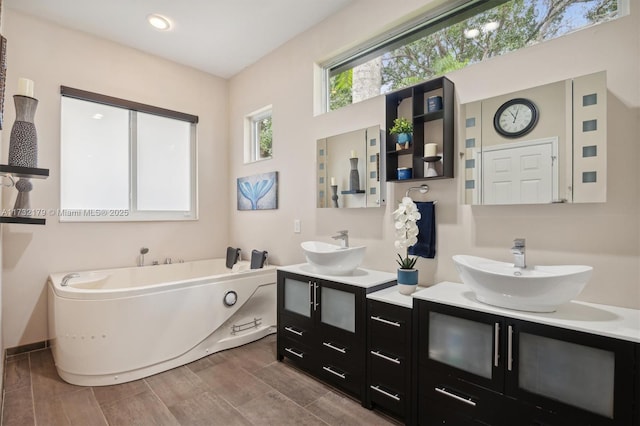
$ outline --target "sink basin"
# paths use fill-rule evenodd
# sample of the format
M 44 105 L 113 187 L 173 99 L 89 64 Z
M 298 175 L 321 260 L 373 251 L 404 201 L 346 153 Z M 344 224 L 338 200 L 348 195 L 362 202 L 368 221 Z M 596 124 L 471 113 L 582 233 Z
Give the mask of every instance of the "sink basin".
M 558 306 L 575 298 L 583 289 L 592 275 L 593 267 L 581 265 L 535 266 L 524 268 L 515 267 L 512 263 L 501 262 L 474 256 L 462 255 L 454 255 L 453 259 L 457 270 L 463 282 L 472 288 L 478 301 L 495 306 L 525 311 L 540 312 L 554 312 Z
M 354 271 L 363 261 L 366 249 L 366 246 L 353 247 L 343 248 L 338 245 L 317 241 L 307 241 L 300 244 L 303 250 L 307 261 L 318 273 L 329 275 L 347 275 Z

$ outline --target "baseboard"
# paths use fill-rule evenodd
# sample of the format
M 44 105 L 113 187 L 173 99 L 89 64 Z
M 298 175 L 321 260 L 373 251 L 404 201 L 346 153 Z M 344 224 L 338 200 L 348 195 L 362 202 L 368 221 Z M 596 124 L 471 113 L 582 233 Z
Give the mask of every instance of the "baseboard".
M 5 353 L 7 357 L 24 353 L 44 349 L 50 346 L 49 341 L 40 341 L 42 342 L 37 342 L 19 346 L 5 349 Z

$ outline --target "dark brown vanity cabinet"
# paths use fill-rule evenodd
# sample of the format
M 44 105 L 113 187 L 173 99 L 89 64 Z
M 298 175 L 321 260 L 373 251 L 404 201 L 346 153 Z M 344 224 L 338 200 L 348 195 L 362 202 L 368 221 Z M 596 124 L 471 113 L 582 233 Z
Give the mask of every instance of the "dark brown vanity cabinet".
M 460 308 L 423 300 L 415 300 L 417 324 L 418 412 L 419 424 L 429 425 L 436 424 L 537 425 L 627 425 L 637 424 L 638 393 L 636 376 L 637 372 L 638 344 L 632 342 Z
M 367 407 L 380 409 L 408 424 L 412 421 L 412 355 L 412 309 L 405 307 L 374 300 L 367 300 L 367 319 L 368 323 L 367 338 Z
M 364 287 L 278 270 L 277 299 L 278 309 L 277 356 L 278 360 L 289 359 L 296 365 L 318 378 L 363 401 L 365 396 L 366 336 L 366 293 L 393 285 L 393 281 Z

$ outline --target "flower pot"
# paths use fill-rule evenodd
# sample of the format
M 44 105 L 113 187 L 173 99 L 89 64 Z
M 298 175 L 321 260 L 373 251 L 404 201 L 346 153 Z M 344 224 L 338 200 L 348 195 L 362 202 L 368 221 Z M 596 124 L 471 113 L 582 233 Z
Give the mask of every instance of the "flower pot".
M 400 293 L 408 295 L 414 292 L 417 286 L 418 282 L 418 269 L 397 269 L 397 277 L 398 289 Z
M 410 143 L 412 139 L 412 134 L 410 133 L 400 133 L 398 134 L 397 135 L 397 143 L 402 145 L 403 144 Z

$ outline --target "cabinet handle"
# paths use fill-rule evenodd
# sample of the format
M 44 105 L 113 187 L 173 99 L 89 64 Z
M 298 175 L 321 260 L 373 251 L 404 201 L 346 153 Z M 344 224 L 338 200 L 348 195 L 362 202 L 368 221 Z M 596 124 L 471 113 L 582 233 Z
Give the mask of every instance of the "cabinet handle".
M 381 322 L 385 324 L 390 325 L 397 327 L 401 327 L 401 324 L 397 322 L 387 320 L 378 316 L 371 316 L 370 318 L 373 320 Z
M 325 366 L 323 366 L 322 369 L 342 379 L 346 379 L 346 375 L 338 372 L 329 367 Z
M 303 336 L 303 332 L 295 330 L 295 329 L 289 326 L 284 327 L 285 330 L 290 332 L 299 336 Z
M 304 353 L 299 353 L 290 348 L 285 348 L 285 352 L 286 351 L 292 354 L 297 357 L 302 358 L 300 359 L 304 358 Z
M 395 400 L 396 401 L 400 401 L 400 396 L 399 398 L 398 394 L 392 394 L 380 388 L 376 385 L 370 385 L 370 388 L 386 396 Z
M 314 311 L 316 311 L 319 304 L 317 300 L 317 293 L 318 285 L 319 284 L 315 283 L 313 285 L 313 298 L 314 304 L 313 302 Z
M 346 348 L 340 348 L 328 342 L 323 342 L 323 345 L 341 353 L 345 354 L 346 352 Z
M 507 363 L 507 367 L 508 371 L 512 371 L 512 353 L 513 333 L 513 328 L 510 324 L 508 327 L 508 353 L 507 358 L 508 356 Z
M 309 293 L 310 305 L 313 310 L 315 310 L 314 303 L 314 296 L 315 294 L 313 290 L 313 285 L 312 281 L 308 281 L 309 289 Z
M 399 358 L 392 358 L 383 354 L 378 351 L 372 351 L 374 350 L 370 351 L 371 354 L 386 360 L 392 362 L 396 364 L 401 364 Z
M 476 406 L 476 402 L 475 402 L 469 398 L 465 398 L 454 394 L 449 391 L 445 390 L 447 389 L 443 387 L 441 388 L 435 387 L 434 390 L 440 393 L 457 400 L 465 403 L 472 406 Z
M 499 335 L 500 327 L 499 323 L 495 323 L 494 326 L 494 366 L 497 367 L 499 366 Z

